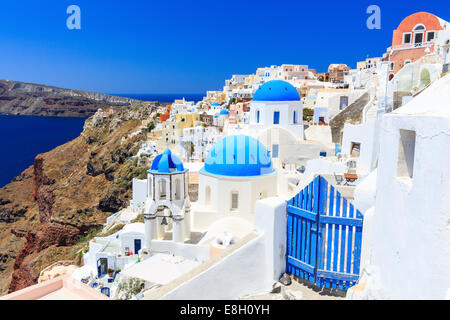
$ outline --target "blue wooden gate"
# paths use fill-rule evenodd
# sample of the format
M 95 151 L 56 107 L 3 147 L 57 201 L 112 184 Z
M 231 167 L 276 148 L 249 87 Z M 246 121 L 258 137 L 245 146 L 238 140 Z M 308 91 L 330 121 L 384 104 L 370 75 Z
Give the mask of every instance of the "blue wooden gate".
M 331 185 L 322 176 L 317 176 L 313 181 L 287 203 L 287 272 L 300 278 L 307 280 L 319 287 L 346 290 L 355 284 L 359 277 L 360 267 L 361 248 L 363 217 L 360 212 Z

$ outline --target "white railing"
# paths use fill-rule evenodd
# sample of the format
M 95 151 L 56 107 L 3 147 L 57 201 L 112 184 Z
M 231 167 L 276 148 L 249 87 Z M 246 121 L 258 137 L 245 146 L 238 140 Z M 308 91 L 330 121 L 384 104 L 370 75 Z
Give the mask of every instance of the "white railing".
M 409 44 L 404 44 L 400 45 L 392 46 L 387 49 L 387 51 L 394 50 L 401 50 L 419 48 L 423 48 L 430 47 L 435 43 L 433 42 L 421 42 L 423 43 Z

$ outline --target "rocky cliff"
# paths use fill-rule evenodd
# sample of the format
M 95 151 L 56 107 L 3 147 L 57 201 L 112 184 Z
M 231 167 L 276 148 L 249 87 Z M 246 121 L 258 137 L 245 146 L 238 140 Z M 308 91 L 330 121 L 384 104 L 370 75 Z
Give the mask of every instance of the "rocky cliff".
M 25 83 L 13 81 L 0 80 L 0 114 L 11 115 L 59 116 L 67 117 L 74 116 L 92 116 L 99 108 L 135 106 L 141 102 L 137 100 L 129 98 L 77 90 L 66 89 L 42 85 Z
M 141 121 L 155 116 L 156 103 L 143 103 L 134 107 L 117 109 L 100 110 L 93 116 L 86 120 L 83 132 L 79 137 L 46 153 L 37 156 L 33 165 L 24 171 L 9 184 L 0 190 L 0 294 L 14 291 L 36 283 L 41 270 L 57 261 L 75 259 L 79 254 L 79 250 L 86 246 L 88 236 L 93 234 L 105 221 L 106 217 L 128 205 L 131 194 L 131 181 L 133 177 L 145 177 L 147 168 L 139 166 L 137 159 L 133 157 L 147 137 L 146 128 Z

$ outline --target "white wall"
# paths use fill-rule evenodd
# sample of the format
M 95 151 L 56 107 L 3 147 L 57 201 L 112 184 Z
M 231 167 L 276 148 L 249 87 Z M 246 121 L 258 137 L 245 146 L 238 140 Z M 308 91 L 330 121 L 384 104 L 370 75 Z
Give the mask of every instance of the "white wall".
M 163 299 L 236 299 L 245 295 L 271 291 L 274 282 L 278 281 L 280 277 L 285 271 L 286 225 L 286 203 L 282 198 L 274 197 L 257 201 L 255 207 L 254 220 L 257 236 L 206 270 L 176 288 L 164 296 Z
M 143 233 L 131 232 L 125 232 L 127 233 L 122 233 L 120 234 L 121 248 L 122 252 L 125 252 L 125 248 L 128 247 L 130 251 L 131 251 L 135 254 L 139 253 L 135 251 L 135 240 L 141 240 L 141 247 L 142 249 L 145 245 L 144 239 L 144 235 Z
M 332 137 L 331 130 L 330 126 L 318 125 L 313 125 L 308 127 L 305 131 L 305 136 L 307 140 L 316 141 L 318 141 L 325 144 L 332 144 Z
M 366 174 L 375 169 L 377 162 L 379 151 L 379 144 L 380 120 L 370 119 L 364 123 L 356 125 L 346 123 L 344 126 L 342 142 L 342 154 L 350 156 L 352 142 L 360 143 L 360 156 L 354 159 L 357 161 L 357 173 Z
M 211 223 L 218 220 L 219 218 L 233 215 L 247 220 L 253 222 L 253 211 L 256 200 L 260 199 L 260 193 L 262 193 L 267 197 L 275 196 L 277 193 L 277 174 L 264 175 L 255 177 L 235 177 L 215 176 L 200 172 L 199 179 L 198 202 L 193 205 L 193 226 L 197 231 L 207 227 Z M 238 191 L 238 210 L 231 211 L 231 191 Z M 206 187 L 210 187 L 211 193 L 210 204 L 207 206 L 206 197 Z
M 267 291 L 271 289 L 272 283 L 267 276 L 267 268 L 261 262 L 265 257 L 265 237 L 261 234 L 255 238 L 236 250 L 206 270 L 182 284 L 161 298 L 165 300 L 182 300 L 186 299 L 193 300 L 225 300 L 236 299 L 242 296 Z
M 146 199 L 147 193 L 147 180 L 145 179 L 142 180 L 134 178 L 132 180 L 132 199 L 131 204 L 133 207 L 137 207 L 144 204 Z
M 331 174 L 335 173 L 337 174 L 341 174 L 345 173 L 347 168 L 345 163 L 339 162 L 333 162 L 328 160 L 326 158 L 322 159 L 313 159 L 308 161 L 306 165 L 306 169 L 301 179 L 298 190 L 301 190 L 305 186 L 312 181 L 314 175 L 319 174 Z
M 301 101 L 252 101 L 250 105 L 250 116 L 249 127 L 250 131 L 253 131 L 253 136 L 257 136 L 262 131 L 267 129 L 280 127 L 290 132 L 296 140 L 304 140 L 303 125 L 303 107 Z M 274 112 L 279 110 L 279 124 L 274 124 Z M 259 122 L 257 122 L 257 112 L 259 109 Z M 296 123 L 294 123 L 294 110 L 296 113 Z
M 157 253 L 164 253 L 175 254 L 176 256 L 180 256 L 190 260 L 199 261 L 207 261 L 210 257 L 210 245 L 196 245 L 184 243 L 177 243 L 172 241 L 164 240 L 152 240 L 152 252 Z
M 257 201 L 255 207 L 255 228 L 264 233 L 265 245 L 265 261 L 264 263 L 267 267 L 267 276 L 271 278 L 274 282 L 279 281 L 281 275 L 285 272 L 286 266 L 286 252 L 287 230 L 286 201 L 278 196 Z
M 427 115 L 410 116 L 391 114 L 383 116 L 380 146 L 380 156 L 376 184 L 376 198 L 373 222 L 363 222 L 372 224 L 369 263 L 363 272 L 367 275 L 362 280 L 366 283 L 364 291 L 355 297 L 359 298 L 422 299 L 444 299 L 450 287 L 450 198 L 448 194 L 450 187 L 450 149 L 442 146 L 450 146 L 450 118 Z M 412 178 L 397 176 L 400 137 L 399 129 L 416 131 Z

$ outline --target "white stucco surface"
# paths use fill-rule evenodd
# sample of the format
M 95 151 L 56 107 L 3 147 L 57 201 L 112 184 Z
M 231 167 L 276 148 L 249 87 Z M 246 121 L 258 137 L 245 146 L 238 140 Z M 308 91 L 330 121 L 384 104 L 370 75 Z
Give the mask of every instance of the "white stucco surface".
M 305 131 L 305 136 L 307 140 L 316 141 L 317 141 L 321 142 L 325 144 L 332 144 L 332 137 L 331 130 L 330 126 L 326 125 L 310 125 Z
M 369 249 L 369 262 L 362 271 L 364 278 L 360 279 L 365 283 L 365 288 L 357 297 L 362 298 L 419 299 L 444 299 L 450 286 L 450 198 L 448 194 L 450 187 L 450 150 L 444 146 L 450 145 L 450 74 L 434 83 L 406 105 L 383 117 L 381 130 L 380 155 L 376 183 L 376 194 L 375 207 L 372 221 L 365 219 L 364 225 L 371 225 L 369 248 L 363 244 L 364 261 Z M 404 144 L 405 131 L 399 130 L 408 130 L 408 136 L 415 136 L 414 144 L 408 144 L 405 158 L 398 155 Z M 407 162 L 410 174 L 401 170 Z
M 264 233 L 265 249 L 264 264 L 266 265 L 267 271 L 266 277 L 274 281 L 275 282 L 279 280 L 281 276 L 285 271 L 286 263 L 286 259 L 285 255 L 286 251 L 287 231 L 286 202 L 283 198 L 273 197 L 257 201 L 255 207 L 255 228 Z
M 370 119 L 364 123 L 356 125 L 346 123 L 343 130 L 342 149 L 342 154 L 350 156 L 351 152 L 352 143 L 360 143 L 360 156 L 354 159 L 357 161 L 357 173 L 366 174 L 371 171 L 376 167 L 379 153 L 379 134 L 380 120 Z
M 131 204 L 133 207 L 137 207 L 144 204 L 147 194 L 147 180 L 143 179 L 144 180 L 133 178 L 132 183 L 132 197 Z
M 225 232 L 227 232 L 231 234 L 238 239 L 242 238 L 253 231 L 253 224 L 247 220 L 237 217 L 226 217 L 217 221 L 212 224 L 204 231 L 204 235 L 198 244 L 205 244 L 209 243 L 218 236 Z
M 266 280 L 266 266 L 259 263 L 261 258 L 265 253 L 265 246 L 262 234 L 244 245 L 231 253 L 206 270 L 186 281 L 179 286 L 162 297 L 162 299 L 169 300 L 191 299 L 198 300 L 205 300 L 236 299 L 241 296 L 256 293 L 270 289 L 272 282 Z
M 362 214 L 371 207 L 375 205 L 376 195 L 377 170 L 376 169 L 373 171 L 361 181 L 359 183 L 355 189 L 354 194 L 354 205 L 360 210 Z
M 182 257 L 159 253 L 141 262 L 137 263 L 122 271 L 122 275 L 143 279 L 152 283 L 164 285 L 172 281 L 191 270 L 200 264 L 200 262 L 189 260 Z
M 207 269 L 194 276 L 163 296 L 163 299 L 235 299 L 247 295 L 270 291 L 274 282 L 278 281 L 285 269 L 286 218 L 286 202 L 277 196 L 256 201 L 255 207 L 254 222 L 256 233 L 249 234 L 248 237 L 255 235 L 252 239 L 243 244 L 236 243 L 239 247 L 235 249 L 229 247 L 232 251 Z

